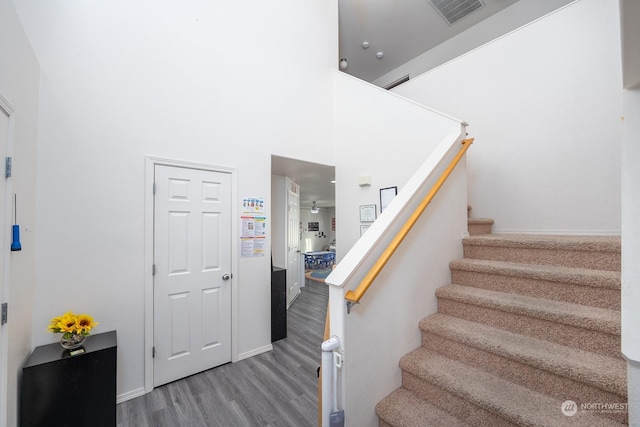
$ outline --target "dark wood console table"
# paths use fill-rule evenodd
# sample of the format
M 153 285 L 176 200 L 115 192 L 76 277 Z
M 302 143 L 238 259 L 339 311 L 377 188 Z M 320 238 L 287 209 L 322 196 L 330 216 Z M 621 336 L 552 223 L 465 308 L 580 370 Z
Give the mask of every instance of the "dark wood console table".
M 271 338 L 272 342 L 282 339 L 287 337 L 287 300 L 286 277 L 286 269 L 274 267 L 271 274 Z
M 116 383 L 117 341 L 116 330 L 105 333 L 90 335 L 83 344 L 84 352 L 73 356 L 58 343 L 36 347 L 23 367 L 21 387 L 20 425 L 24 427 L 41 426 L 53 427 L 62 426 L 107 426 L 112 427 L 116 425 Z

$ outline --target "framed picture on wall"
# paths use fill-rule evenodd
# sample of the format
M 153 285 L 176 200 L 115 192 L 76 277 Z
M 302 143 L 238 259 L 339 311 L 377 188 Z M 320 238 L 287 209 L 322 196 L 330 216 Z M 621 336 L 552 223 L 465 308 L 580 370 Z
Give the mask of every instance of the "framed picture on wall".
M 360 236 L 361 236 L 370 228 L 370 224 L 365 224 L 367 225 L 361 225 L 360 228 Z
M 380 198 L 381 214 L 391 201 L 397 194 L 397 186 L 393 186 L 395 187 L 389 187 L 380 189 Z
M 375 221 L 376 217 L 377 210 L 375 204 L 370 204 L 372 205 L 361 205 L 360 208 L 360 222 L 371 222 Z

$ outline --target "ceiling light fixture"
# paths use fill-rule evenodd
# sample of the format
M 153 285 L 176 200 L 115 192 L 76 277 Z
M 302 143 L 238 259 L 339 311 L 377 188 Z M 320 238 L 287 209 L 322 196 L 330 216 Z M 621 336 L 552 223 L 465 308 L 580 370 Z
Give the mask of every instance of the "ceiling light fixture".
M 316 207 L 316 203 L 317 202 L 313 201 L 313 205 L 310 211 L 313 214 L 315 214 L 319 212 L 319 210 L 317 206 Z
M 361 45 L 363 49 L 365 49 L 369 48 L 369 43 L 370 42 L 364 41 Z
M 376 56 L 378 59 L 382 59 L 384 54 L 382 53 L 384 52 L 381 51 L 377 52 Z
M 340 61 L 340 68 L 344 70 L 345 69 L 347 69 L 348 65 L 347 60 L 346 58 L 341 58 Z

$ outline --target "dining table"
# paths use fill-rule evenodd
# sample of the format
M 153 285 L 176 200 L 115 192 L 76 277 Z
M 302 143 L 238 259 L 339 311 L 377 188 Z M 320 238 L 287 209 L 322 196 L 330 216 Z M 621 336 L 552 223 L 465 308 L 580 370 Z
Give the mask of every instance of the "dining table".
M 328 266 L 335 262 L 335 251 L 313 251 L 304 253 L 305 259 L 305 267 L 309 268 L 313 268 L 319 266 Z

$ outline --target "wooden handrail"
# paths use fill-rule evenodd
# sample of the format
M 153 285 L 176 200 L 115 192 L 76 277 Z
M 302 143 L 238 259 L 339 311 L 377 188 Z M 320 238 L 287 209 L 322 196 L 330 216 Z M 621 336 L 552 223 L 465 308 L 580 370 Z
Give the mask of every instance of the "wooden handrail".
M 349 309 L 354 304 L 358 303 L 394 253 L 437 193 L 472 143 L 474 138 L 462 140 L 462 147 L 431 189 L 425 197 L 380 256 L 376 262 L 359 284 L 355 291 L 348 291 L 345 295 Z

